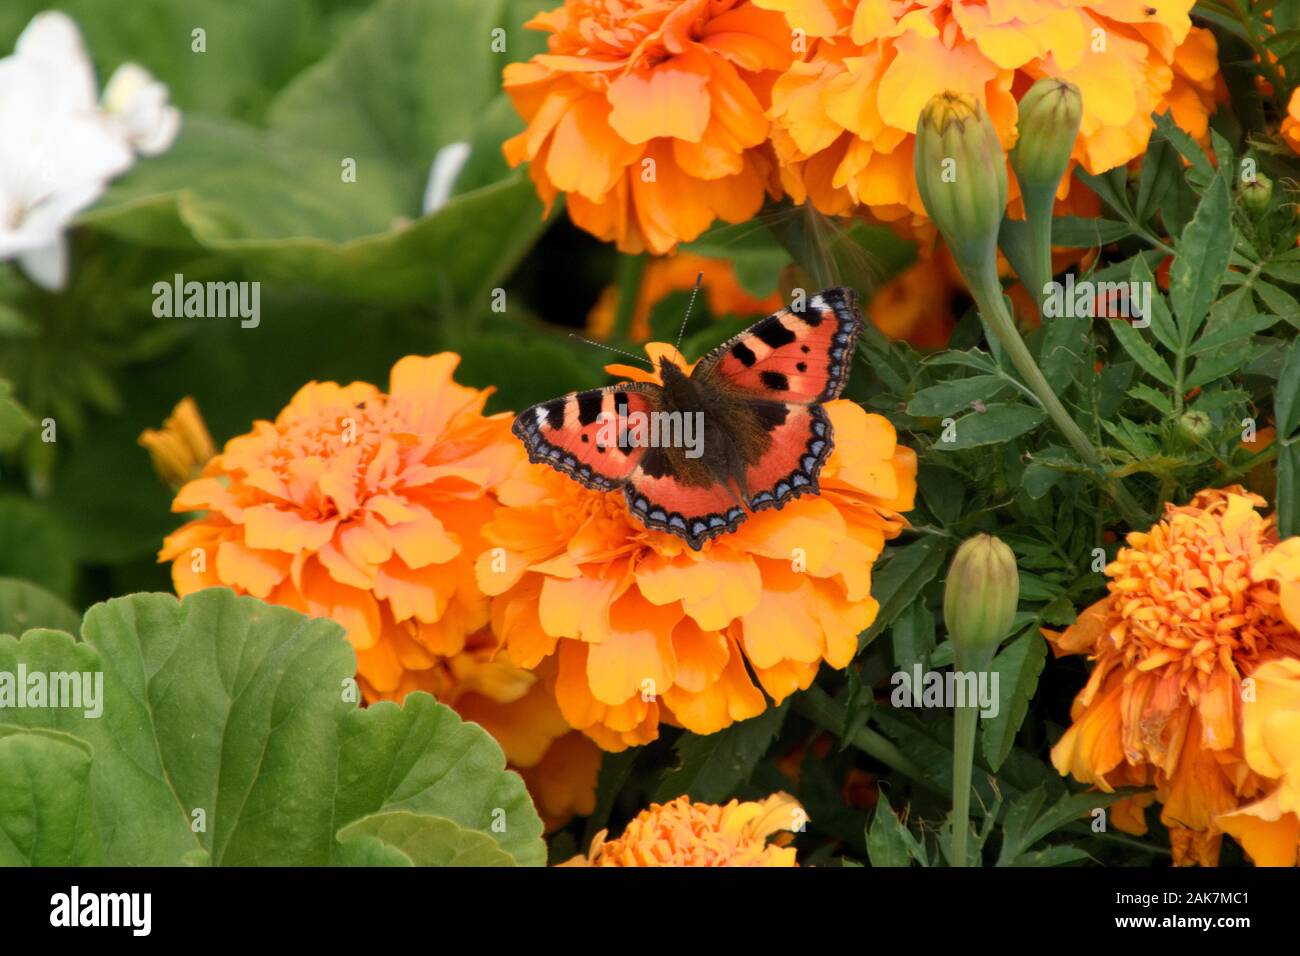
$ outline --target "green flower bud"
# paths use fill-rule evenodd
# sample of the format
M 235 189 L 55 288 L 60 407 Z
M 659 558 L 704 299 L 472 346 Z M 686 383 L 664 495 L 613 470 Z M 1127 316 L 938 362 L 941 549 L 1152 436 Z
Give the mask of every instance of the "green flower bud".
M 1010 548 L 994 536 L 979 534 L 964 541 L 957 551 L 949 567 L 944 596 L 944 619 L 960 665 L 962 658 L 989 659 L 1000 642 L 1010 631 L 1019 600 L 1019 579 L 1015 556 Z
M 914 169 L 919 192 L 928 213 L 964 271 L 996 268 L 996 243 L 1007 200 L 1007 180 L 1004 154 L 994 128 L 983 107 L 967 95 L 950 92 L 935 95 L 923 109 L 919 119 L 914 154 Z
M 1019 102 L 1018 141 L 1010 153 L 1010 161 L 1024 194 L 1037 189 L 1048 190 L 1053 197 L 1068 166 L 1079 130 L 1082 112 L 1081 94 L 1077 87 L 1067 81 L 1044 77 L 1034 84 Z
M 1212 429 L 1212 422 L 1209 416 L 1201 411 L 1192 410 L 1184 413 L 1178 418 L 1176 425 L 1177 435 L 1185 447 L 1193 447 L 1208 437 Z
M 1258 215 L 1267 211 L 1273 192 L 1273 181 L 1262 174 L 1257 174 L 1253 180 L 1242 183 L 1239 189 L 1239 195 L 1246 209 L 1253 215 Z

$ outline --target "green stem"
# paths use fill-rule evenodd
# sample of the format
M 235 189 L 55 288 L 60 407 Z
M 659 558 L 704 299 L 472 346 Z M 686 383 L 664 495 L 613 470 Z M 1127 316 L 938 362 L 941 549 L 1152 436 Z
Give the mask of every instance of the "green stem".
M 978 716 L 978 708 L 971 706 L 955 707 L 951 830 L 952 842 L 951 866 L 966 867 L 968 862 L 967 846 L 970 827 L 969 822 L 973 759 Z
M 627 340 L 638 301 L 646 263 L 646 255 L 630 255 L 620 257 L 618 268 L 618 301 L 612 333 L 613 340 L 623 342 Z
M 966 867 L 968 862 L 969 821 L 976 732 L 980 707 L 976 706 L 955 706 L 954 712 L 953 770 L 951 830 L 951 866 Z M 991 667 L 997 646 L 973 649 L 960 642 L 954 642 L 954 672 L 959 673 L 978 673 Z
M 1024 190 L 1022 197 L 1025 208 L 1030 246 L 1029 269 L 1030 273 L 1026 278 L 1028 287 L 1041 317 L 1046 287 L 1053 275 L 1051 241 L 1054 195 L 1054 189 L 1040 189 Z
M 861 727 L 847 741 L 860 750 L 889 767 L 910 777 L 930 789 L 934 788 L 923 769 L 909 758 L 894 744 L 882 735 L 867 727 Z M 808 690 L 794 697 L 792 707 L 799 713 L 821 727 L 837 735 L 841 734 L 845 723 L 845 709 L 817 684 L 813 684 Z
M 1013 364 L 1049 416 L 1086 465 L 1094 471 L 1123 514 L 1126 522 L 1133 528 L 1145 528 L 1149 523 L 1149 518 L 1118 480 L 1107 474 L 1104 464 L 1094 445 L 1074 421 L 1042 373 L 1016 328 L 1006 307 L 995 267 L 990 263 L 986 267 L 963 269 L 977 306 Z

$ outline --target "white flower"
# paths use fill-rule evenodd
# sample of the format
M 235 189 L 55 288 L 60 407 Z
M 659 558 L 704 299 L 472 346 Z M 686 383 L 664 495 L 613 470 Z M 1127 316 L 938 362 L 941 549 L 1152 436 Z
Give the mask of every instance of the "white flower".
M 167 150 L 176 138 L 180 124 L 180 112 L 169 104 L 169 89 L 143 67 L 134 63 L 126 63 L 119 67 L 111 77 L 104 91 L 103 105 L 111 121 L 115 123 L 129 143 L 141 156 L 156 156 Z
M 449 201 L 456 180 L 468 159 L 471 151 L 470 145 L 465 142 L 456 142 L 447 145 L 438 151 L 432 164 L 422 204 L 422 214 L 427 215 L 437 211 Z
M 106 94 L 108 113 L 97 102 L 94 72 L 76 24 L 63 13 L 47 12 L 36 15 L 18 39 L 13 55 L 0 59 L 0 260 L 15 259 L 35 283 L 53 291 L 62 288 L 67 278 L 67 249 L 64 233 L 78 213 L 99 199 L 110 180 L 128 170 L 134 161 L 133 146 L 143 155 L 155 155 L 173 142 L 180 115 L 167 104 L 167 89 L 144 70 L 131 64 L 118 70 Z

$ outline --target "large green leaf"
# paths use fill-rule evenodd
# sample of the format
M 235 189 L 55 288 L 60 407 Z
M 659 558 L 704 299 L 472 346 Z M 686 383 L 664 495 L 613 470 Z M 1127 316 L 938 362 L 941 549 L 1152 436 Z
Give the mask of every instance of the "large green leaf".
M 324 865 L 338 854 L 337 831 L 362 817 L 392 809 L 433 814 L 487 834 L 522 864 L 542 863 L 541 823 L 518 776 L 505 770 L 503 753 L 484 731 L 422 693 L 410 695 L 402 707 L 387 702 L 361 711 L 345 699 L 355 667 L 354 655 L 337 624 L 213 588 L 178 601 L 169 595 L 135 595 L 95 606 L 85 616 L 82 644 L 60 631 L 32 631 L 21 640 L 0 637 L 0 672 L 83 672 L 103 674 L 102 717 L 89 717 L 79 708 L 0 709 L 0 724 L 59 730 L 85 739 L 95 751 L 91 777 L 94 816 L 106 863 L 113 865 L 165 865 L 199 862 L 229 865 Z
M 80 615 L 56 596 L 29 581 L 12 578 L 0 578 L 0 634 L 20 634 L 32 629 L 47 628 L 75 632 L 80 628 Z
M 0 451 L 7 451 L 13 448 L 31 428 L 34 423 L 31 417 L 11 396 L 12 387 L 9 382 L 0 379 Z
M 0 576 L 25 579 L 61 596 L 67 596 L 71 590 L 75 569 L 67 536 L 58 522 L 42 504 L 18 495 L 0 495 Z
M 49 731 L 25 731 L 0 725 L 0 866 L 101 865 L 102 853 L 92 820 L 90 800 L 91 749 L 85 743 L 67 735 Z
M 393 303 L 429 301 L 438 306 L 487 308 L 489 291 L 508 273 L 543 229 L 541 205 L 523 171 L 456 196 L 433 215 L 421 217 L 418 198 L 411 199 L 403 181 L 380 163 L 370 170 L 359 162 L 356 182 L 345 182 L 340 172 L 343 156 L 236 123 L 192 117 L 171 152 L 142 164 L 112 187 L 101 204 L 81 218 L 84 223 L 133 241 L 153 245 L 197 245 L 225 254 L 245 266 L 258 281 L 282 279 L 305 283 L 352 298 Z M 157 275 L 155 281 L 172 281 L 172 275 Z
M 254 118 L 263 113 L 272 95 L 328 49 L 336 19 L 355 10 L 364 0 L 168 0 L 61 0 L 55 5 L 46 0 L 6 0 L 0 7 L 0 54 L 7 54 L 32 16 L 53 6 L 76 19 L 99 71 L 101 87 L 112 70 L 126 60 L 139 62 L 170 86 L 172 98 L 183 110 Z M 205 52 L 194 51 L 193 30 L 205 30 Z
M 500 143 L 523 126 L 499 88 L 503 65 L 538 49 L 541 39 L 521 33 L 521 24 L 536 6 L 509 0 L 384 0 L 354 20 L 338 45 L 281 92 L 268 112 L 269 130 L 198 114 L 188 115 L 181 136 L 169 153 L 138 165 L 81 221 L 135 242 L 212 248 L 242 263 L 258 280 L 291 279 L 353 298 L 391 303 L 427 301 L 446 309 L 487 308 L 489 294 L 522 257 L 544 227 L 541 205 L 525 173 L 506 169 Z M 432 165 L 440 149 L 462 141 L 472 148 L 448 203 L 422 217 L 422 199 Z M 505 51 L 494 51 L 495 29 L 503 31 Z
M 516 865 L 514 858 L 502 850 L 492 838 L 478 831 L 467 829 L 446 818 L 404 811 L 396 811 L 371 815 L 346 826 L 338 834 L 343 845 L 340 857 L 349 862 L 371 864 L 378 855 L 387 856 L 394 852 L 400 853 L 408 865 L 420 866 L 493 867 Z M 384 849 L 377 854 L 373 842 L 379 843 Z

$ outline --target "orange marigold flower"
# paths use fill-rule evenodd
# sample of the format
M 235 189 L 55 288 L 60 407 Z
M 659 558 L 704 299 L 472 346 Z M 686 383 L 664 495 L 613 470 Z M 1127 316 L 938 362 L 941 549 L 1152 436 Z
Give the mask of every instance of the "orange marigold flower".
M 447 353 L 402 359 L 394 365 L 387 394 L 370 384 L 311 383 L 301 388 L 274 422 L 258 421 L 250 433 L 234 438 L 175 497 L 172 511 L 201 513 L 167 538 L 158 559 L 172 562 L 172 577 L 179 596 L 210 586 L 223 586 L 340 623 L 357 653 L 359 683 L 367 700 L 399 699 L 412 690 L 425 690 L 493 732 L 513 764 L 524 769 L 541 766 L 550 744 L 570 733 L 544 680 L 508 662 L 488 626 L 489 601 L 476 585 L 474 562 L 485 546 L 479 530 L 497 508 L 496 488 L 525 457 L 510 431 L 511 415 L 481 413 L 490 392 L 456 384 L 452 376 L 460 357 Z M 565 764 L 594 793 L 595 773 L 591 754 Z M 582 812 L 582 799 L 559 802 L 558 809 Z
M 1255 773 L 1278 781 L 1277 787 L 1260 800 L 1218 818 L 1219 826 L 1242 844 L 1258 866 L 1295 866 L 1300 852 L 1300 659 L 1284 658 L 1263 664 L 1253 673 L 1254 688 L 1243 704 L 1242 729 L 1246 762 Z
M 872 323 L 891 339 L 905 340 L 920 348 L 941 348 L 946 344 L 957 321 L 955 301 L 965 293 L 965 287 L 946 248 L 942 247 L 931 254 L 923 254 L 911 265 L 880 288 L 870 300 L 865 310 Z
M 793 59 L 789 27 L 781 16 L 743 0 L 568 0 L 557 9 L 537 14 L 527 25 L 550 33 L 547 53 L 506 67 L 503 86 L 529 127 L 503 145 L 512 166 L 531 160 L 530 174 L 547 207 L 564 192 L 570 217 L 580 227 L 628 252 L 668 253 L 680 242 L 695 239 L 717 218 L 734 223 L 751 219 L 767 194 L 780 195 L 776 169 L 765 149 L 770 86 Z
M 148 451 L 156 472 L 166 484 L 177 487 L 198 476 L 199 472 L 216 453 L 215 446 L 197 405 L 188 395 L 177 404 L 161 429 L 147 429 L 138 437 L 138 444 Z
M 1254 568 L 1255 579 L 1261 581 L 1276 581 L 1279 586 L 1282 613 L 1293 626 L 1300 630 L 1300 537 L 1293 537 L 1285 540 L 1261 560 Z M 1261 429 L 1260 437 L 1267 431 L 1275 433 L 1275 429 Z
M 629 337 L 635 341 L 644 341 L 651 336 L 650 317 L 655 305 L 671 293 L 693 289 L 698 275 L 703 275 L 701 287 L 707 301 L 710 313 L 715 317 L 732 316 L 744 317 L 766 315 L 781 309 L 785 304 L 778 290 L 763 298 L 752 295 L 739 283 L 733 263 L 729 260 L 679 253 L 669 257 L 652 258 L 646 265 L 629 329 Z M 619 290 L 617 285 L 609 285 L 588 314 L 587 330 L 598 338 L 608 336 L 614 327 L 618 304 Z
M 591 491 L 545 465 L 523 465 L 498 490 L 503 506 L 482 532 L 493 548 L 479 559 L 479 586 L 493 597 L 493 629 L 504 637 L 511 660 L 529 669 L 554 656 L 556 697 L 566 721 L 610 751 L 655 740 L 661 719 L 709 734 L 764 711 L 767 702 L 750 675 L 778 702 L 810 684 L 821 661 L 843 669 L 857 652 L 857 635 L 874 620 L 878 607 L 870 593 L 871 568 L 886 542 L 900 532 L 915 495 L 916 456 L 898 443 L 891 423 L 846 400 L 825 405 L 834 429 L 835 447 L 820 475 L 821 492 L 751 516 L 736 532 L 709 541 L 696 553 L 678 537 L 646 528 L 629 514 L 622 494 Z M 610 373 L 641 381 L 658 379 L 645 370 L 612 364 Z M 657 366 L 661 353 L 681 359 L 670 346 L 654 343 L 646 348 Z
M 1109 792 L 1118 785 L 1154 785 L 1177 863 L 1216 864 L 1221 834 L 1215 818 L 1260 795 L 1267 784 L 1242 755 L 1240 681 L 1267 660 L 1300 655 L 1300 634 L 1282 617 L 1276 584 L 1258 579 L 1258 565 L 1277 541 L 1273 520 L 1258 513 L 1265 500 L 1236 487 L 1199 492 L 1187 506 L 1168 506 L 1165 518 L 1145 533 L 1130 532 L 1127 545 L 1107 568 L 1109 595 L 1083 612 L 1076 623 L 1060 635 L 1046 632 L 1058 653 L 1087 653 L 1096 662 L 1089 681 L 1073 703 L 1072 725 L 1051 752 L 1057 770 Z
M 631 867 L 797 867 L 795 848 L 781 845 L 782 839 L 790 840 L 788 832 L 769 842 L 771 835 L 801 829 L 808 818 L 797 801 L 787 794 L 777 793 L 760 802 L 740 802 L 734 799 L 724 806 L 694 803 L 684 795 L 664 804 L 653 804 L 628 823 L 621 838 L 606 840 L 607 830 L 598 832 L 586 856 L 576 856 L 562 866 Z
M 925 218 L 912 173 L 914 133 L 922 106 L 934 95 L 951 89 L 982 101 L 1007 149 L 1016 140 L 1017 98 L 1042 76 L 1060 77 L 1077 85 L 1083 96 L 1083 120 L 1072 158 L 1094 174 L 1141 156 L 1153 127 L 1151 113 L 1173 109 L 1177 122 L 1202 133 L 1216 93 L 1214 37 L 1207 31 L 1192 27 L 1188 15 L 1194 0 L 1117 0 L 1025 0 L 1015 3 L 955 2 L 951 0 L 753 0 L 763 8 L 780 11 L 809 38 L 807 54 L 778 80 L 772 92 L 772 140 L 781 163 L 797 168 L 799 186 L 785 185 L 797 200 L 807 196 L 823 213 L 845 213 L 855 206 L 866 206 L 880 219 Z
M 1288 105 L 1288 115 L 1283 118 L 1280 131 L 1282 137 L 1295 153 L 1300 154 L 1300 86 L 1292 92 Z

